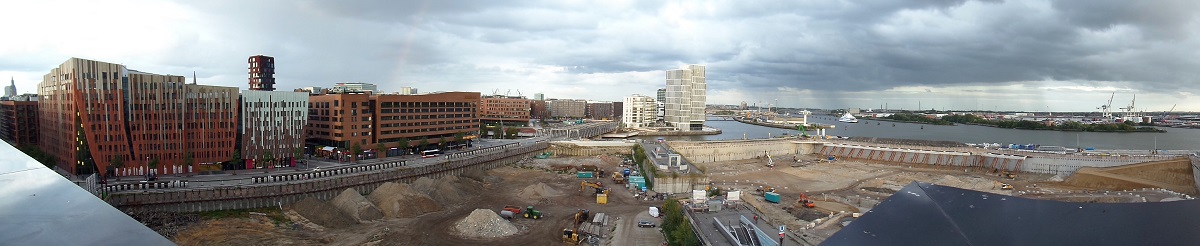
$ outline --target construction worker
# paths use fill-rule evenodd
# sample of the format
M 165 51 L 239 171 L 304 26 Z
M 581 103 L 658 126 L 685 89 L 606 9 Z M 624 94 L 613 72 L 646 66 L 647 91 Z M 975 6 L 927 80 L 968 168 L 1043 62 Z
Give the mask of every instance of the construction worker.
M 755 215 L 753 217 L 755 223 L 757 223 L 758 219 L 758 217 L 759 216 Z

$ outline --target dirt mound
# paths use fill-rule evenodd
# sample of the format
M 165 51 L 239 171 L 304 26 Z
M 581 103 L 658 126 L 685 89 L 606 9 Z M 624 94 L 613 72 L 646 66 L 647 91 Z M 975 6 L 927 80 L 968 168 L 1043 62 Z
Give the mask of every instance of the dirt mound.
M 309 197 L 290 205 L 290 209 L 295 211 L 305 218 L 312 222 L 327 228 L 338 228 L 348 226 L 356 223 L 350 217 L 329 203 L 320 200 L 314 197 Z
M 417 191 L 422 193 L 429 194 L 434 190 L 434 186 L 437 184 L 437 180 L 432 179 L 425 177 L 420 177 L 411 184 L 411 188 Z
M 545 198 L 558 196 L 562 195 L 562 193 L 543 183 L 539 182 L 539 183 L 530 185 L 521 190 L 518 194 L 518 197 L 528 200 L 537 200 Z
M 357 221 L 366 221 L 379 219 L 383 217 L 382 212 L 373 204 L 352 188 L 347 188 L 331 201 L 332 205 Z
M 393 218 L 408 218 L 440 210 L 442 209 L 434 200 L 427 195 L 412 189 L 409 185 L 387 182 L 376 189 L 368 196 L 368 200 L 375 204 L 386 217 Z
M 494 238 L 510 236 L 515 234 L 519 231 L 518 228 L 502 218 L 494 211 L 487 209 L 476 209 L 470 215 L 455 223 L 455 229 L 463 236 L 469 238 Z
M 464 177 L 478 181 L 484 181 L 487 176 L 485 172 L 482 169 L 478 168 L 469 168 L 461 175 Z

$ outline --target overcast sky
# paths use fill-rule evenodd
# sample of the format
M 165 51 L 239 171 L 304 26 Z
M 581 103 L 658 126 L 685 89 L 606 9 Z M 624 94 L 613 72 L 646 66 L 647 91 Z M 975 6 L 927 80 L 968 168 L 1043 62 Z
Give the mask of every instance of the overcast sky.
M 270 1 L 0 1 L 0 77 L 14 77 L 20 92 L 34 92 L 43 75 L 71 57 L 125 64 L 132 69 L 163 74 L 199 75 L 199 83 L 247 88 L 246 58 L 261 53 L 276 58 L 278 88 L 287 90 L 307 86 L 328 86 L 339 81 L 377 83 L 383 91 L 395 91 L 406 85 L 425 91 L 472 91 L 523 94 L 544 93 L 546 97 L 615 101 L 634 93 L 650 95 L 665 84 L 665 70 L 689 64 L 707 64 L 708 104 L 777 104 L 787 107 L 844 108 L 917 108 L 1081 111 L 1094 110 L 1116 92 L 1114 107 L 1125 107 L 1137 94 L 1137 109 L 1146 111 L 1183 110 L 1200 111 L 1200 1 L 1184 0 L 1152 1 L 1102 0 L 1055 1 L 849 0 L 811 1 Z

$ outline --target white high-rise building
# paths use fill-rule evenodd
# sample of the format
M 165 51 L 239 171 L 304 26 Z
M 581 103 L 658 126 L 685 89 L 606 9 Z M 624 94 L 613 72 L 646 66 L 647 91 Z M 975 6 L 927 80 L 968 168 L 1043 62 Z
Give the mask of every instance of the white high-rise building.
M 651 97 L 634 94 L 635 95 L 624 97 L 622 109 L 622 122 L 627 127 L 645 127 L 655 123 L 657 105 L 654 98 Z
M 416 95 L 419 93 L 418 92 L 417 88 L 409 87 L 402 87 L 399 94 L 404 95 Z
M 695 131 L 702 130 L 705 119 L 704 113 L 706 98 L 705 66 L 692 64 L 680 69 L 666 71 L 666 83 L 665 122 L 682 131 Z

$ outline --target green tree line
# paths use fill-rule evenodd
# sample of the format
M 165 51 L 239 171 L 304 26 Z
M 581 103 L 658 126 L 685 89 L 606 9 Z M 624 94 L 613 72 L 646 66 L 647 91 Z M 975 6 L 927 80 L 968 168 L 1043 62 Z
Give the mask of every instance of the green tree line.
M 948 115 L 941 118 L 944 120 L 956 123 L 964 123 L 984 125 L 1002 128 L 1036 130 L 1080 131 L 1093 132 L 1166 132 L 1152 127 L 1138 127 L 1133 122 L 1120 123 L 1086 124 L 1080 122 L 1068 121 L 1052 125 L 1047 125 L 1040 121 L 1016 120 L 989 120 L 978 116 L 967 114 L 969 115 Z

